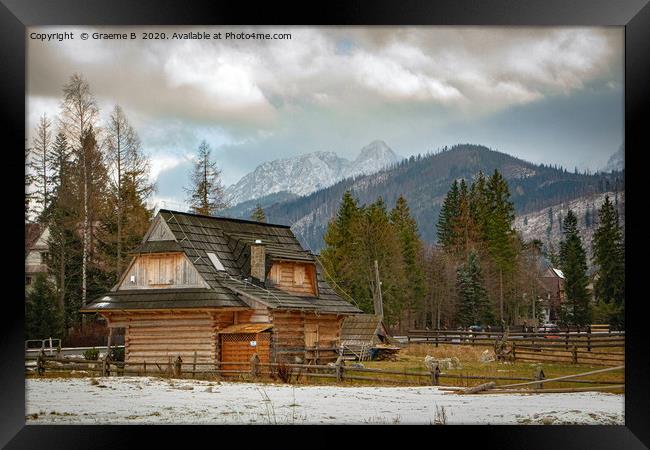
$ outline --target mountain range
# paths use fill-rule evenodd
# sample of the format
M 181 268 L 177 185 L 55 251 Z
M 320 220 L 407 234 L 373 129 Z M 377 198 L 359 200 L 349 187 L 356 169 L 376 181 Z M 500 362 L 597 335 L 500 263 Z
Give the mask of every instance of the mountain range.
M 254 171 L 244 176 L 240 181 L 226 189 L 226 197 L 230 204 L 236 206 L 244 202 L 259 199 L 270 194 L 284 193 L 284 199 L 293 196 L 304 196 L 321 189 L 331 186 L 342 179 L 375 173 L 382 169 L 398 162 L 401 158 L 392 151 L 385 142 L 377 140 L 362 148 L 358 156 L 352 161 L 339 156 L 334 152 L 314 152 L 294 157 L 266 162 L 256 167 Z
M 279 161 L 263 164 L 266 182 L 265 189 L 258 198 L 253 197 L 221 213 L 228 216 L 248 218 L 257 204 L 263 206 L 268 222 L 288 224 L 302 243 L 316 253 L 324 246 L 322 238 L 329 221 L 335 215 L 344 192 L 349 189 L 361 204 L 369 204 L 381 196 L 389 209 L 401 194 L 406 198 L 424 241 L 434 244 L 436 240 L 436 225 L 441 205 L 452 182 L 463 178 L 469 181 L 481 170 L 487 175 L 498 169 L 508 181 L 517 216 L 515 226 L 527 239 L 534 238 L 556 245 L 561 236 L 560 221 L 568 208 L 578 209 L 579 220 L 585 222 L 584 239 L 590 239 L 596 210 L 606 194 L 618 197 L 619 212 L 624 210 L 624 188 L 624 171 L 616 170 L 591 174 L 572 172 L 557 166 L 535 164 L 480 145 L 464 144 L 442 149 L 438 152 L 414 156 L 395 163 L 396 155 L 384 142 L 377 141 L 364 148 L 354 162 L 348 162 L 348 172 L 340 170 L 335 177 L 344 177 L 332 183 L 334 177 L 309 184 L 304 177 L 314 169 L 313 164 L 301 171 L 298 161 L 310 161 L 314 154 L 306 155 L 275 166 L 285 168 L 291 165 L 291 171 L 303 175 L 299 182 L 273 176 L 270 168 Z M 374 154 L 383 158 L 370 164 L 364 162 L 372 159 Z M 296 188 L 300 183 L 305 186 L 306 196 Z M 271 185 L 270 179 L 282 179 L 282 183 Z M 323 188 L 317 187 L 323 184 L 330 184 Z

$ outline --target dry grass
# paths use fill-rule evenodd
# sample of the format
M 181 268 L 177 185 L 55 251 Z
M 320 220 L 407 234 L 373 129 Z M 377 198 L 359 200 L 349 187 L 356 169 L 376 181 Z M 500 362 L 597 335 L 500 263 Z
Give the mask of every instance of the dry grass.
M 444 358 L 457 357 L 461 362 L 466 361 L 479 361 L 482 353 L 487 349 L 492 356 L 495 353 L 491 347 L 484 346 L 454 345 L 445 345 L 443 344 L 438 347 L 432 344 L 411 344 L 399 352 L 400 356 L 413 356 L 423 358 L 428 355 L 438 358 Z

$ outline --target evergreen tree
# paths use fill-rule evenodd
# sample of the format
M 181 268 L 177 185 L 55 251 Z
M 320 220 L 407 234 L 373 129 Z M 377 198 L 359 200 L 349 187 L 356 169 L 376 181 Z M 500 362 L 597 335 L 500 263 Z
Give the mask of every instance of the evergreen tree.
M 560 266 L 565 278 L 564 284 L 566 297 L 566 301 L 562 310 L 562 318 L 565 323 L 575 325 L 587 325 L 590 321 L 590 312 L 589 295 L 587 289 L 588 284 L 586 255 L 577 226 L 577 218 L 571 209 L 569 210 L 563 224 L 563 240 L 560 245 Z
M 26 299 L 26 339 L 43 339 L 51 337 L 56 338 L 61 338 L 63 332 L 61 320 L 61 314 L 57 305 L 56 294 L 52 285 L 45 274 L 38 274 L 35 278 L 32 288 L 27 292 Z
M 362 212 L 352 224 L 351 229 L 352 243 L 350 251 L 349 263 L 344 265 L 347 277 L 353 281 L 355 298 L 361 307 L 368 312 L 373 312 L 375 292 L 381 287 L 383 301 L 384 318 L 389 326 L 395 325 L 399 320 L 405 307 L 402 293 L 405 277 L 404 267 L 398 235 L 394 227 L 391 223 L 383 199 L 379 198 L 373 203 L 363 208 Z M 381 286 L 377 286 L 374 267 L 374 261 L 378 262 Z
M 483 280 L 477 252 L 471 251 L 465 263 L 458 268 L 457 273 L 458 305 L 458 310 L 456 320 L 461 326 L 468 326 L 478 324 L 488 324 L 493 322 L 486 291 L 482 285 Z
M 259 203 L 258 202 L 255 209 L 251 215 L 251 219 L 258 222 L 266 222 L 266 217 L 263 209 Z
M 390 220 L 396 231 L 400 242 L 402 258 L 406 275 L 404 289 L 402 290 L 403 298 L 401 302 L 409 313 L 415 310 L 423 305 L 423 298 L 425 293 L 424 278 L 421 256 L 422 248 L 422 243 L 419 236 L 417 224 L 412 216 L 406 200 L 401 194 L 397 200 L 395 208 L 391 211 Z
M 598 272 L 597 278 L 594 284 L 594 291 L 595 297 L 599 302 L 614 305 L 614 315 L 607 321 L 616 326 L 623 326 L 624 316 L 623 312 L 625 297 L 625 282 L 624 243 L 619 221 L 618 212 L 607 196 L 598 214 L 599 223 L 593 237 L 593 260 Z
M 499 302 L 500 320 L 505 320 L 504 276 L 512 272 L 515 266 L 515 260 L 517 253 L 515 243 L 516 236 L 513 228 L 514 216 L 514 207 L 510 199 L 510 194 L 507 182 L 496 169 L 494 173 L 488 180 L 488 191 L 487 195 L 489 208 L 486 223 L 487 249 L 497 269 L 499 284 Z
M 348 290 L 352 291 L 354 287 L 349 277 L 346 277 L 345 268 L 349 266 L 350 257 L 352 250 L 353 241 L 352 237 L 352 225 L 360 216 L 363 213 L 356 200 L 352 195 L 350 191 L 345 191 L 338 209 L 336 217 L 330 221 L 324 235 L 324 247 L 321 253 L 321 261 L 331 281 L 335 284 L 335 288 L 341 295 L 345 296 Z
M 446 196 L 441 209 L 437 225 L 437 235 L 438 243 L 446 249 L 450 249 L 453 244 L 455 224 L 459 215 L 460 202 L 459 193 L 459 184 L 455 179 Z
M 202 141 L 199 147 L 197 157 L 191 177 L 191 183 L 190 187 L 185 189 L 192 212 L 204 215 L 213 215 L 218 211 L 228 206 L 225 196 L 225 191 L 220 177 L 221 171 L 217 166 L 210 158 L 211 150 L 207 142 Z

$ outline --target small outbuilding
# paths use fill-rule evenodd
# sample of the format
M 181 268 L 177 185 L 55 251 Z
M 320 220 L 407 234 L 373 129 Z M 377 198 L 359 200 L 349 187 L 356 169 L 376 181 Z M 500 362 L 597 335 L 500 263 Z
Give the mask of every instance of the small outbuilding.
M 357 314 L 359 315 L 349 316 L 344 319 L 341 332 L 341 348 L 344 355 L 353 356 L 360 360 L 365 360 L 370 358 L 381 352 L 391 353 L 399 350 L 397 343 L 389 334 L 384 324 L 381 316 L 373 314 Z

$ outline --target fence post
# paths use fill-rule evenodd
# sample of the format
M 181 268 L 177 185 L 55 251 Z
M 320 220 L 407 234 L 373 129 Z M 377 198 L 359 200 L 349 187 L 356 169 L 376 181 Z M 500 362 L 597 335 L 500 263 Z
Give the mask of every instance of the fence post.
M 439 330 L 436 330 L 434 335 L 435 337 L 435 347 L 438 348 L 439 338 Z
M 168 377 L 171 378 L 172 374 L 172 359 L 171 355 L 168 355 L 168 359 L 167 372 Z
M 590 353 L 591 351 L 591 324 L 588 329 L 587 340 L 588 345 L 587 348 Z
M 516 344 L 517 343 L 513 342 L 512 347 L 512 357 L 513 361 L 516 361 Z
M 577 364 L 578 362 L 577 349 L 578 348 L 574 345 L 572 349 L 572 358 L 573 364 Z
M 535 370 L 534 375 L 535 380 L 543 380 L 545 377 L 545 375 L 541 366 L 542 365 L 538 366 L 537 366 Z M 544 383 L 539 383 L 535 385 L 536 390 L 537 389 L 543 389 Z
M 569 341 L 569 329 L 567 325 L 567 330 L 565 336 L 565 349 L 567 350 L 569 349 L 568 345 Z
M 195 378 L 196 378 L 196 368 L 197 356 L 197 352 L 195 351 L 193 356 L 193 360 L 192 377 Z
M 146 377 L 147 367 L 146 360 L 143 359 L 143 372 L 145 373 L 143 373 Z
M 431 376 L 431 381 L 433 386 L 438 386 L 439 384 L 440 369 L 439 368 L 438 363 L 434 363 L 432 367 L 430 368 Z
M 253 378 L 257 378 L 259 374 L 259 365 L 260 361 L 259 357 L 256 352 L 250 359 L 250 367 L 251 377 Z
M 179 354 L 174 362 L 174 375 L 175 377 L 180 378 L 182 374 L 182 359 Z
M 338 358 L 335 364 L 337 382 L 342 382 L 344 379 L 344 361 L 342 357 L 338 357 Z
M 42 348 L 41 351 L 38 356 L 37 359 L 37 374 L 40 376 L 44 374 L 45 370 L 44 350 Z

